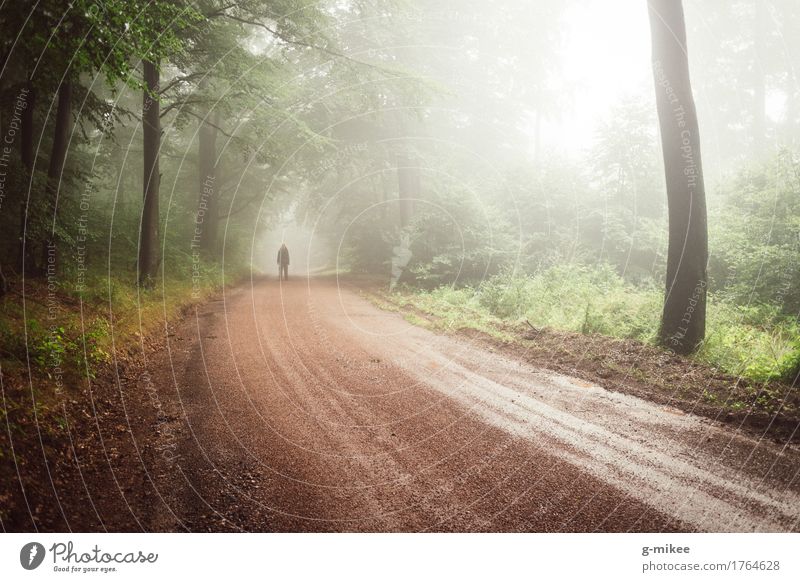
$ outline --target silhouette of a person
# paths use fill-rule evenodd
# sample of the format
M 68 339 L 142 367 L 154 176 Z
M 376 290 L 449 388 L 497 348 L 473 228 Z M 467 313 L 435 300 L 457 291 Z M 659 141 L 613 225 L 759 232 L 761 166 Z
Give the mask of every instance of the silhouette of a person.
M 279 267 L 279 279 L 288 281 L 288 267 L 290 263 L 289 251 L 285 244 L 282 244 L 278 252 L 277 259 L 277 263 Z

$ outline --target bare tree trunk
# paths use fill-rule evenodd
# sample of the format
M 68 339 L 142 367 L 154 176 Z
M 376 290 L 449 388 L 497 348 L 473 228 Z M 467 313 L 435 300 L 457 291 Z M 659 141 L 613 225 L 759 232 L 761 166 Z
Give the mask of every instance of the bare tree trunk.
M 36 100 L 36 94 L 32 82 L 28 81 L 26 85 L 27 92 L 26 97 L 26 106 L 22 112 L 22 123 L 20 143 L 20 154 L 22 163 L 27 173 L 27 181 L 29 190 L 32 186 L 34 155 L 34 112 Z M 18 266 L 18 271 L 31 273 L 36 271 L 34 255 L 26 240 L 26 226 L 28 215 L 28 207 L 29 193 L 22 193 L 20 203 L 19 242 L 17 262 Z
M 208 256 L 213 257 L 217 256 L 217 247 L 219 212 L 219 179 L 218 175 L 216 143 L 218 135 L 219 114 L 217 110 L 212 117 L 211 123 L 201 122 L 198 138 L 198 165 L 200 188 L 199 203 L 197 217 L 197 226 L 200 230 L 200 248 Z
M 683 8 L 681 0 L 648 0 L 652 40 L 653 66 L 664 161 L 669 213 L 669 239 L 666 280 L 666 293 L 660 332 L 660 342 L 678 353 L 689 354 L 704 341 L 706 310 L 708 245 L 707 238 L 707 220 L 698 123 L 690 81 Z
M 58 208 L 58 200 L 61 178 L 67 154 L 72 111 L 72 84 L 66 80 L 58 88 L 58 101 L 52 147 L 48 170 L 48 178 L 46 187 L 45 216 L 50 217 L 52 221 L 48 236 L 42 251 L 42 264 L 45 271 L 50 271 L 48 264 L 52 262 L 52 269 L 56 269 L 56 242 L 55 229 L 57 224 Z
M 138 281 L 140 285 L 149 285 L 155 274 L 156 263 L 155 256 L 158 241 L 159 195 L 160 174 L 159 169 L 160 129 L 160 108 L 158 100 L 159 80 L 158 63 L 143 61 L 145 88 L 143 100 L 143 206 L 140 230 L 138 265 Z

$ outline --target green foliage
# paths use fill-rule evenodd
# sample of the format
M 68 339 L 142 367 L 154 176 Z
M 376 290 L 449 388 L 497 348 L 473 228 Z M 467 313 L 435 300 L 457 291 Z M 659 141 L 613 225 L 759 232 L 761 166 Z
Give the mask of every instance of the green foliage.
M 593 267 L 572 264 L 555 266 L 525 277 L 496 277 L 482 284 L 478 289 L 481 304 L 493 314 L 505 319 L 517 320 L 526 319 L 535 325 L 585 333 L 599 333 L 605 335 L 649 341 L 653 336 L 659 320 L 661 293 L 652 288 L 639 290 L 627 283 L 608 265 Z
M 512 255 L 513 245 L 509 227 L 495 208 L 483 204 L 471 193 L 444 186 L 430 197 L 430 202 L 419 204 L 411 225 L 411 244 L 412 256 L 408 272 L 401 280 L 414 282 L 425 287 L 434 287 L 444 284 L 461 285 L 479 281 L 498 272 Z
M 65 331 L 63 327 L 54 327 L 48 330 L 44 328 L 36 319 L 29 321 L 30 338 L 28 343 L 30 347 L 30 355 L 32 360 L 42 368 L 45 369 L 51 366 L 60 366 L 64 358 L 67 353 L 74 353 L 76 350 L 76 344 L 72 341 L 65 338 Z
M 424 297 L 450 316 L 456 298 L 467 312 L 474 314 L 476 299 L 481 313 L 507 321 L 529 320 L 531 324 L 582 333 L 594 333 L 652 343 L 658 329 L 663 297 L 661 278 L 666 227 L 653 206 L 650 218 L 629 212 L 639 206 L 635 197 L 652 172 L 652 163 L 641 160 L 648 141 L 645 132 L 630 144 L 614 137 L 611 127 L 595 152 L 599 170 L 613 165 L 609 160 L 620 160 L 618 170 L 631 175 L 619 183 L 604 175 L 592 186 L 582 181 L 580 170 L 564 173 L 563 164 L 542 164 L 537 170 L 519 171 L 511 177 L 509 197 L 502 198 L 507 225 L 518 215 L 524 225 L 521 255 L 514 271 L 508 268 L 503 276 L 476 279 L 471 296 L 440 289 Z M 711 254 L 707 338 L 696 357 L 728 372 L 759 381 L 774 379 L 791 380 L 800 370 L 797 314 L 800 310 L 800 168 L 796 156 L 784 150 L 777 158 L 744 170 L 721 186 L 721 194 L 712 197 L 709 223 Z M 457 267 L 442 261 L 438 282 L 452 282 Z M 625 129 L 639 136 L 636 124 L 629 118 Z M 619 184 L 627 185 L 635 179 L 637 187 L 618 190 Z M 445 229 L 444 225 L 431 224 L 430 231 Z M 626 158 L 626 147 L 636 150 Z
M 666 200 L 663 182 L 661 156 L 658 137 L 658 122 L 655 105 L 652 99 L 642 100 L 625 100 L 614 108 L 598 129 L 595 144 L 590 156 L 594 178 L 602 185 L 602 191 L 608 195 L 607 203 L 612 204 L 614 210 L 625 209 L 631 218 L 638 216 L 656 217 L 662 214 Z
M 658 329 L 663 293 L 654 286 L 636 286 L 625 282 L 610 265 L 589 266 L 574 264 L 547 268 L 528 276 L 496 276 L 472 288 L 441 287 L 432 291 L 416 291 L 409 300 L 413 306 L 443 319 L 448 327 L 473 327 L 486 331 L 498 322 L 517 322 L 525 320 L 536 326 L 580 333 L 592 333 L 653 343 Z M 748 307 L 737 306 L 721 296 L 710 295 L 707 339 L 695 357 L 728 373 L 758 381 L 779 380 L 791 381 L 800 368 L 800 328 L 796 320 L 782 315 L 776 306 L 761 305 Z
M 36 376 L 66 383 L 71 386 L 78 385 L 83 378 L 93 378 L 101 366 L 110 361 L 112 350 L 125 350 L 141 336 L 163 328 L 164 321 L 179 314 L 185 306 L 203 300 L 227 284 L 240 279 L 246 271 L 231 265 L 224 273 L 217 263 L 200 262 L 194 268 L 199 276 L 195 280 L 177 267 L 173 269 L 151 289 L 140 289 L 133 285 L 133 271 L 126 277 L 94 271 L 87 272 L 80 289 L 72 282 L 64 289 L 49 295 L 46 284 L 31 280 L 26 284 L 31 297 L 48 296 L 46 303 L 33 300 L 27 303 L 25 315 L 14 296 L 3 297 L 4 318 L 0 318 L 0 354 L 3 369 L 26 369 L 29 362 Z M 78 299 L 82 305 L 81 311 L 74 308 Z
M 75 376 L 87 373 L 93 378 L 97 366 L 108 361 L 110 355 L 106 352 L 109 327 L 107 321 L 101 317 L 96 318 L 91 324 L 84 326 L 77 317 L 57 318 L 57 323 L 44 324 L 39 319 L 31 318 L 25 322 L 25 330 L 14 330 L 6 321 L 0 329 L 0 339 L 4 348 L 6 358 L 11 356 L 19 363 L 29 361 L 33 368 L 41 372 L 50 379 L 67 375 Z
M 601 125 L 592 152 L 580 162 L 537 151 L 533 164 L 531 127 L 561 108 L 563 87 L 553 81 L 562 7 L 550 3 L 502 8 L 501 3 L 454 0 L 419 6 L 413 14 L 393 1 L 326 3 L 292 0 L 188 3 L 176 0 L 77 0 L 68 4 L 47 1 L 7 3 L 0 10 L 2 28 L 22 34 L 23 44 L 10 33 L 1 42 L 8 57 L 2 82 L 2 126 L 7 128 L 22 86 L 31 83 L 37 156 L 32 177 L 21 164 L 16 145 L 9 160 L 0 228 L 4 266 L 15 263 L 22 224 L 31 248 L 50 238 L 59 241 L 59 282 L 66 293 L 95 305 L 107 301 L 118 309 L 116 322 L 132 332 L 137 308 L 154 306 L 159 292 L 134 288 L 142 187 L 137 117 L 141 106 L 140 60 L 160 63 L 164 133 L 160 149 L 162 200 L 158 233 L 163 287 L 184 300 L 193 277 L 207 293 L 223 284 L 225 276 L 249 265 L 251 239 L 292 212 L 319 223 L 319 232 L 341 248 L 342 268 L 388 275 L 402 235 L 409 235 L 411 256 L 400 281 L 433 291 L 418 295 L 425 307 L 438 310 L 452 326 L 523 320 L 560 329 L 652 341 L 660 316 L 666 235 L 663 180 L 653 101 L 624 100 Z M 788 377 L 798 369 L 797 314 L 800 310 L 800 171 L 796 153 L 785 151 L 771 161 L 745 168 L 710 192 L 711 296 L 708 337 L 698 357 L 752 378 Z M 39 313 L 28 321 L 29 343 L 19 341 L 20 324 L 0 327 L 6 355 L 44 367 L 52 360 L 101 362 L 107 356 L 108 323 L 101 316 L 87 330 L 66 318 L 52 328 Z M 199 192 L 197 149 L 199 124 L 219 119 L 219 247 L 224 249 L 225 271 L 207 256 L 198 262 L 192 247 Z M 54 215 L 47 199 L 47 152 L 52 141 L 52 107 L 47 107 L 63 78 L 74 83 L 74 104 L 81 104 Z M 416 210 L 402 233 L 398 217 L 397 157 L 412 155 L 422 165 Z M 484 19 L 459 21 L 458 58 L 428 49 L 453 27 L 452 12 L 482 11 Z M 463 86 L 438 87 L 431 79 L 460 78 Z M 99 73 L 109 87 L 80 86 Z M 81 293 L 71 291 L 79 277 L 88 277 Z M 81 251 L 92 275 L 74 260 Z M 512 97 L 525 106 L 503 106 Z M 406 47 L 395 52 L 375 47 Z
M 712 298 L 709 309 L 706 339 L 697 355 L 702 360 L 713 364 L 730 373 L 761 381 L 776 379 L 791 381 L 800 369 L 800 327 L 796 319 L 781 315 L 777 307 L 768 305 L 740 306 L 732 303 L 728 300 Z
M 474 288 L 468 287 L 455 288 L 451 286 L 443 286 L 438 288 L 427 291 L 418 290 L 409 292 L 409 288 L 404 288 L 403 292 L 396 295 L 395 299 L 402 301 L 404 305 L 435 316 L 438 321 L 436 326 L 445 329 L 474 329 L 498 336 L 503 336 L 502 332 L 498 332 L 498 325 L 502 320 L 489 313 L 480 303 L 478 294 Z M 432 326 L 432 322 L 426 322 L 427 326 Z
M 712 244 L 710 271 L 715 287 L 733 302 L 743 305 L 762 303 L 777 305 L 782 312 L 789 314 L 800 312 L 800 208 L 800 162 L 794 154 L 785 150 L 775 159 L 740 173 L 723 191 L 723 203 L 714 208 L 710 220 L 710 237 Z
M 356 273 L 390 273 L 391 266 L 392 248 L 399 239 L 399 230 L 390 220 L 387 214 L 376 207 L 361 216 L 359 220 L 352 225 L 344 239 L 346 243 L 344 251 L 344 266 Z

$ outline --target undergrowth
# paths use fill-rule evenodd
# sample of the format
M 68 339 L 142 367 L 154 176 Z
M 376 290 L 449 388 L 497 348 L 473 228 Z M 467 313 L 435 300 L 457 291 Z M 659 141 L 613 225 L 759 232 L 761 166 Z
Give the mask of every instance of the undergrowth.
M 395 299 L 438 318 L 444 327 L 477 329 L 495 334 L 499 324 L 528 321 L 533 326 L 582 333 L 637 340 L 644 343 L 655 343 L 657 335 L 664 293 L 654 285 L 631 285 L 608 266 L 559 265 L 525 276 L 495 276 L 476 286 L 456 288 L 447 285 L 430 291 L 406 288 L 396 294 Z M 800 368 L 800 328 L 797 319 L 782 315 L 776 307 L 762 304 L 738 305 L 720 296 L 709 294 L 706 340 L 694 358 L 728 373 L 756 381 L 791 380 Z

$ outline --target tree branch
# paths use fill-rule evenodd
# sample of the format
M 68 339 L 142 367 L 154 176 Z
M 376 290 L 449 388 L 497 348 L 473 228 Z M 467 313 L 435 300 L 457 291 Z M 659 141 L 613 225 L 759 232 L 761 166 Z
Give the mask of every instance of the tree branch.
M 214 123 L 194 112 L 189 109 L 182 110 L 182 112 L 190 115 L 196 118 L 210 126 L 216 129 L 221 133 L 227 137 L 234 139 L 239 140 L 247 144 L 253 146 L 248 141 L 240 136 L 233 135 L 227 132 L 222 128 L 218 125 Z
M 226 12 L 222 8 L 220 15 L 241 23 L 259 27 L 270 33 L 270 34 L 288 44 L 316 50 L 334 57 L 340 58 L 359 65 L 375 69 L 385 73 L 393 73 L 382 66 L 362 61 L 333 50 L 313 44 L 290 38 L 282 34 L 277 30 L 270 27 L 264 23 L 258 20 L 251 20 L 233 15 Z
M 222 215 L 218 215 L 218 219 L 227 219 L 235 215 L 240 213 L 249 207 L 261 197 L 264 195 L 262 194 L 257 194 L 245 200 L 245 201 L 237 210 L 232 210 L 226 214 Z
M 207 99 L 187 99 L 185 100 L 180 100 L 172 103 L 164 107 L 161 112 L 160 115 L 162 118 L 168 113 L 174 109 L 189 105 L 206 104 L 216 102 L 217 100 L 212 101 Z M 180 111 L 190 112 L 187 110 L 182 110 Z
M 206 73 L 195 72 L 177 77 L 171 81 L 165 86 L 158 91 L 159 95 L 163 94 L 169 90 L 173 87 L 181 83 L 187 82 L 197 77 L 205 75 Z

